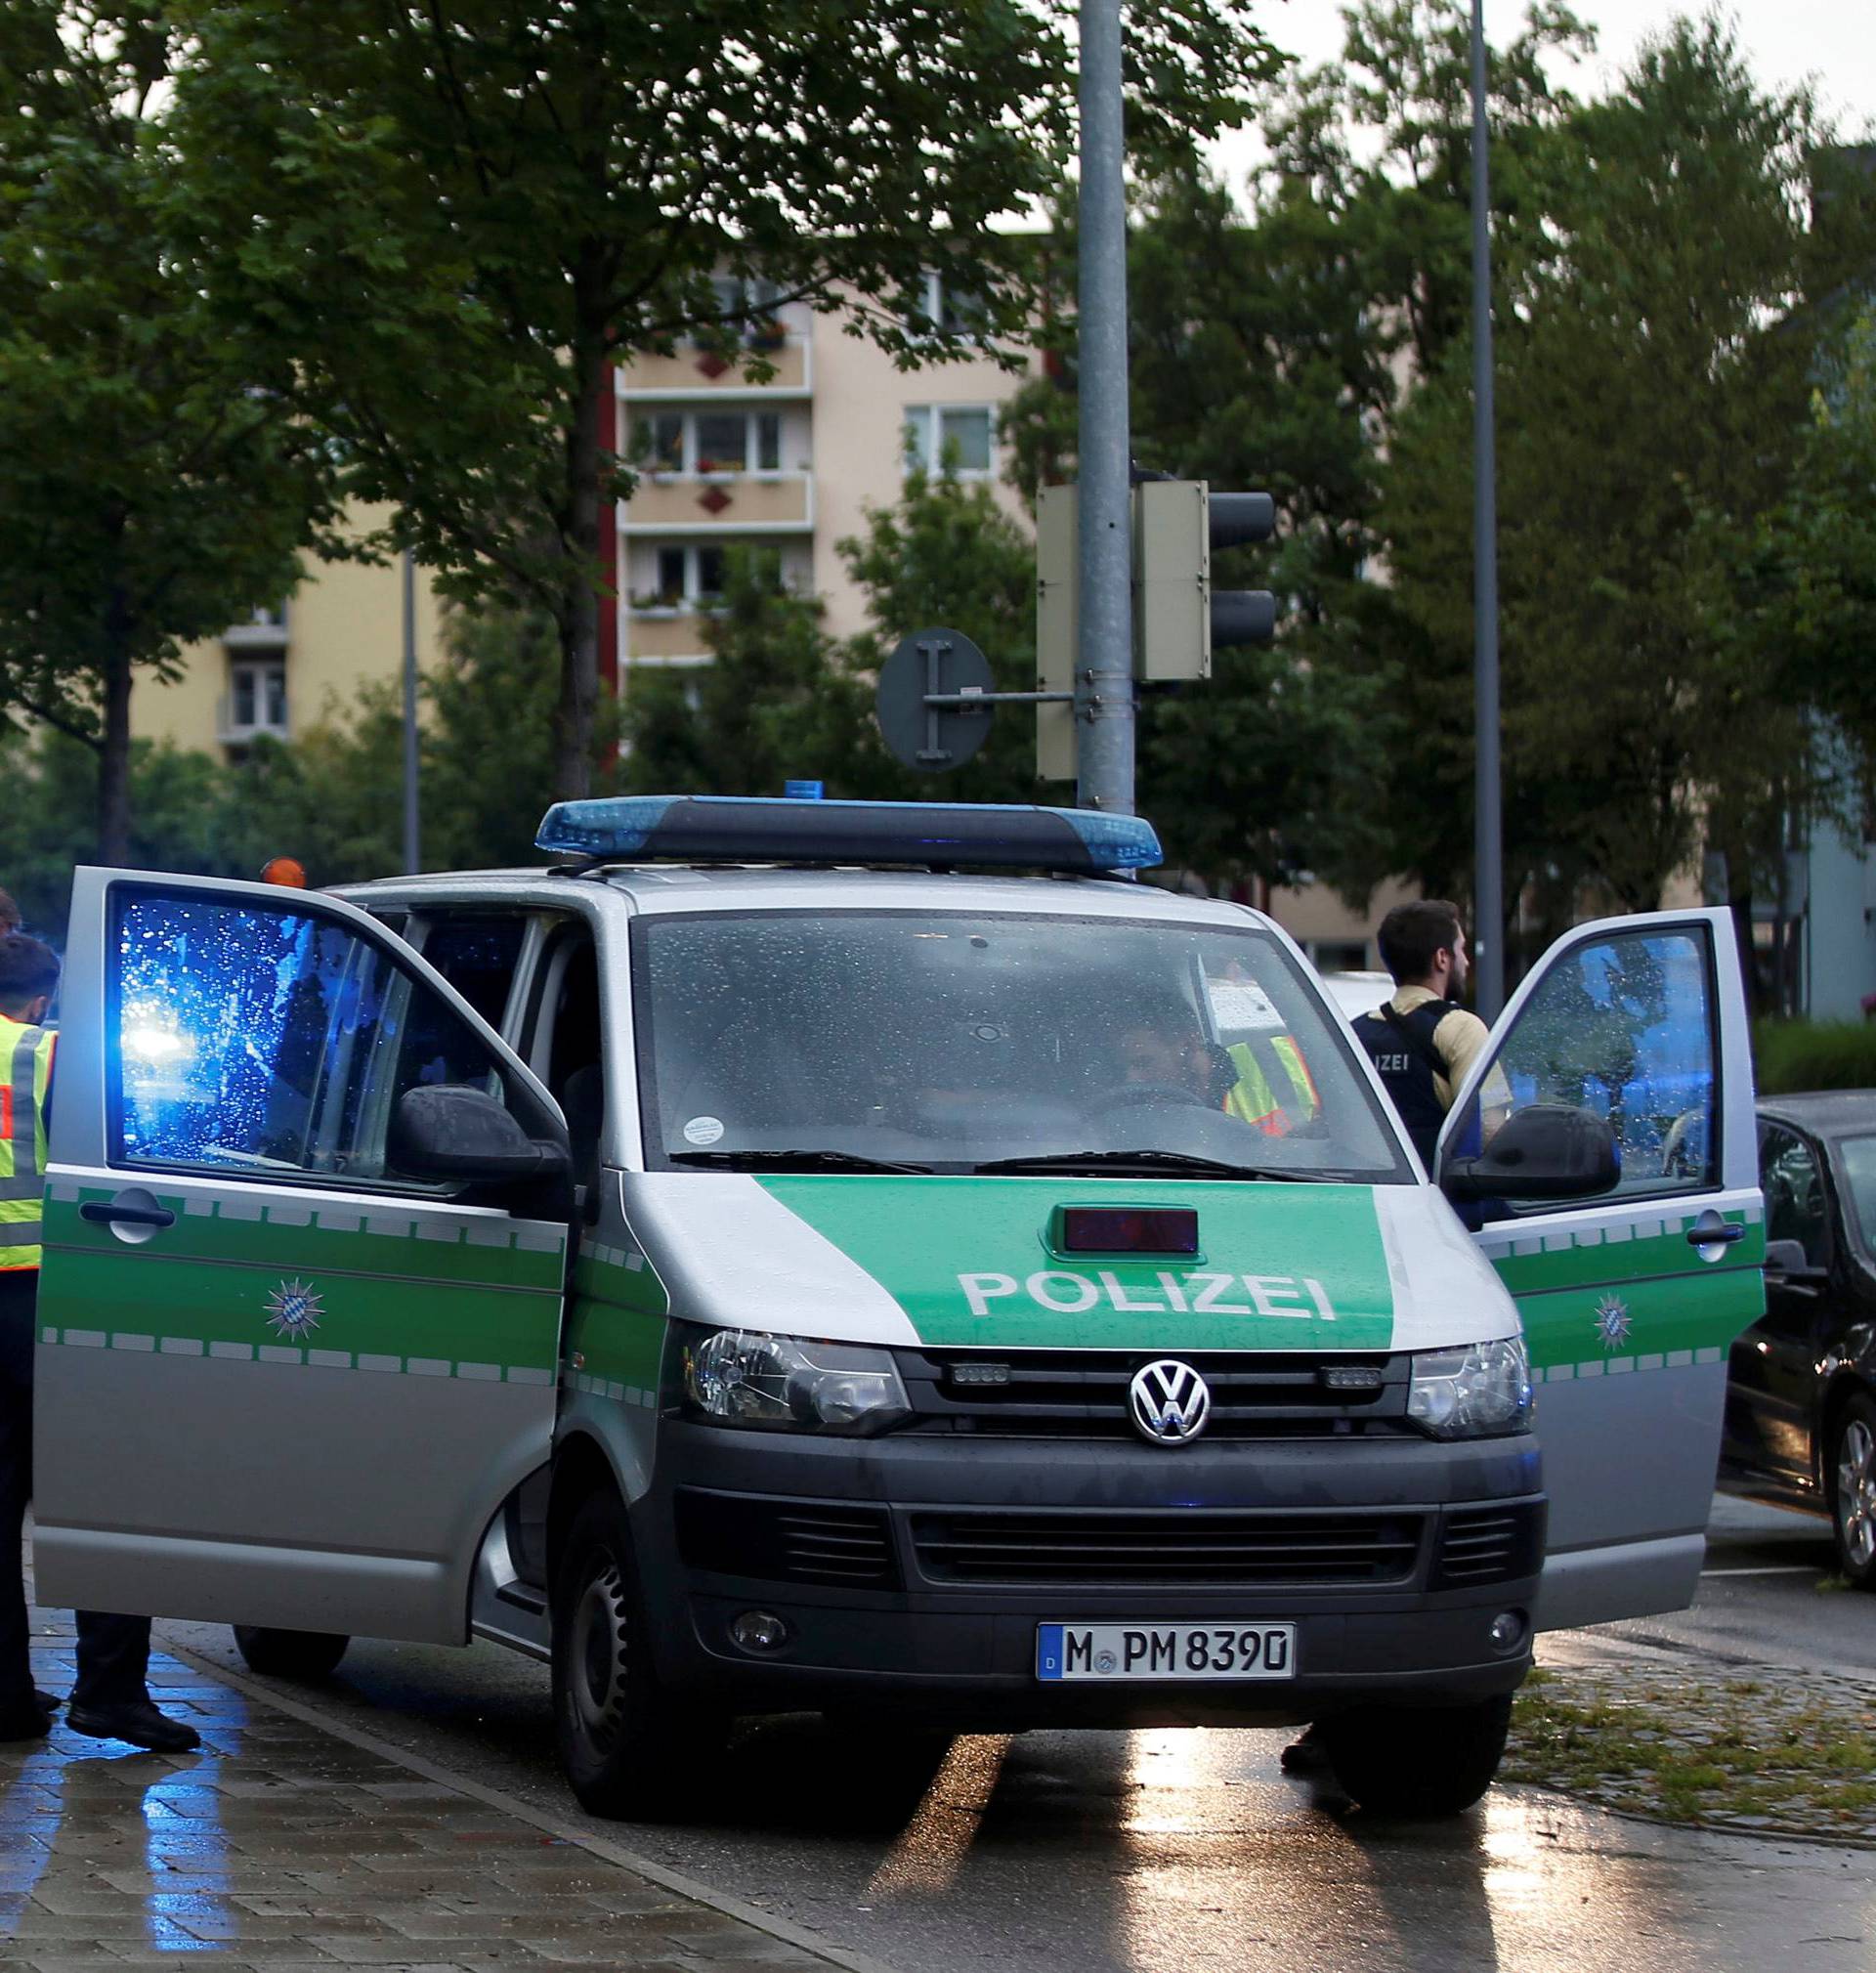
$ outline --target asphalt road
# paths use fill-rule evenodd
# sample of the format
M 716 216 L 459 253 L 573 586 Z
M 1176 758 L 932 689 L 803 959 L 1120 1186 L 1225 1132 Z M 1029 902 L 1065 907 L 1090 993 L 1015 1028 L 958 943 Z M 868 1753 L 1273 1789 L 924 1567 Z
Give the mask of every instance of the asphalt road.
M 1807 1973 L 1863 1973 L 1876 1959 L 1876 1858 L 1864 1852 L 1672 1831 L 1578 1809 L 1537 1790 L 1498 1789 L 1471 1816 L 1431 1827 L 1379 1826 L 1277 1769 L 1284 1733 L 1178 1731 L 969 1738 L 915 1750 L 851 1743 L 804 1718 L 752 1729 L 724 1761 L 712 1818 L 676 1826 L 594 1824 L 579 1815 L 553 1769 L 544 1668 L 489 1646 L 453 1651 L 360 1641 L 326 1687 L 291 1689 L 299 1704 L 561 1819 L 568 1827 L 601 1828 L 630 1850 L 905 1973 L 1060 1968 L 1065 1973 L 1175 1973 L 1223 1966 L 1299 1973 L 1463 1973 L 1502 1967 L 1508 1973 L 1756 1973 L 1801 1950 Z M 1559 1651 L 1667 1647 L 1763 1665 L 1876 1672 L 1876 1598 L 1817 1589 L 1831 1563 L 1819 1524 L 1727 1501 L 1717 1503 L 1707 1577 L 1695 1610 L 1557 1641 Z M 217 1664 L 239 1666 L 227 1631 L 165 1623 L 159 1631 Z

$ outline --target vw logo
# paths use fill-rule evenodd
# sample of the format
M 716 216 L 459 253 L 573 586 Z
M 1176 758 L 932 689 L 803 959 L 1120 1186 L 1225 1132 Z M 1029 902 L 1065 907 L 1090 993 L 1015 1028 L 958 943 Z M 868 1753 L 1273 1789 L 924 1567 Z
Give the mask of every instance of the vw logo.
M 1204 1379 L 1188 1365 L 1175 1359 L 1161 1359 L 1145 1366 L 1133 1376 L 1130 1389 L 1130 1410 L 1134 1425 L 1144 1437 L 1156 1444 L 1179 1446 L 1199 1436 L 1209 1419 L 1212 1399 Z

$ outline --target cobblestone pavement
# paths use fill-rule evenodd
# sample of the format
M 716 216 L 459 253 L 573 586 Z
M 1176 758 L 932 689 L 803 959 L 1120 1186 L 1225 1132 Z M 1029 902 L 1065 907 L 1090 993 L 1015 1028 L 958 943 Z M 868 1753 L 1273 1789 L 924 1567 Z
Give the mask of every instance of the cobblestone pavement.
M 1594 1806 L 1655 1820 L 1757 1836 L 1793 1837 L 1876 1849 L 1876 1683 L 1826 1671 L 1727 1665 L 1724 1661 L 1587 1632 L 1556 1634 L 1542 1640 L 1539 1670 L 1520 1694 L 1502 1779 L 1555 1787 Z
M 76 1969 L 174 1968 L 177 1952 L 211 1952 L 225 1973 L 305 1973 L 337 1967 L 402 1968 L 410 1973 L 574 1966 L 646 1973 L 799 1973 L 839 1963 L 659 1884 L 604 1856 L 238 1692 L 161 1652 L 151 1661 L 151 1691 L 161 1706 L 198 1728 L 205 1743 L 198 1754 L 163 1757 L 83 1737 L 58 1723 L 48 1740 L 0 1746 L 0 1964 L 19 1973 L 76 1973 Z M 64 1694 L 73 1676 L 68 1617 L 35 1612 L 35 1662 L 39 1684 Z

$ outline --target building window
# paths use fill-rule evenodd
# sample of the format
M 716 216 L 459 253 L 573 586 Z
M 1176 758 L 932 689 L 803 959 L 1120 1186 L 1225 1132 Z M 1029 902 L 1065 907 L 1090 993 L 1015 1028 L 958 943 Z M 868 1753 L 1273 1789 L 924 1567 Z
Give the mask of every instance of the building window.
M 285 738 L 288 731 L 285 664 L 278 660 L 249 660 L 231 665 L 227 729 L 230 738 L 248 738 L 261 733 Z
M 740 330 L 744 342 L 758 346 L 777 340 L 781 326 L 774 313 L 781 300 L 781 290 L 772 280 L 718 275 L 710 282 L 714 304 L 726 329 Z
M 959 336 L 985 335 L 988 312 L 984 297 L 960 286 L 936 270 L 928 270 L 917 288 L 906 299 L 905 320 L 908 332 L 915 336 L 930 335 L 935 329 Z
M 735 410 L 666 411 L 636 423 L 632 453 L 639 464 L 654 473 L 728 476 L 781 472 L 782 421 L 779 412 Z
M 725 549 L 720 543 L 659 546 L 655 553 L 656 586 L 651 595 L 633 595 L 632 604 L 638 611 L 675 611 L 711 604 L 721 596 L 726 579 Z
M 989 406 L 908 406 L 905 416 L 904 447 L 908 466 L 929 473 L 944 470 L 953 472 L 959 478 L 988 476 L 993 464 L 993 412 Z

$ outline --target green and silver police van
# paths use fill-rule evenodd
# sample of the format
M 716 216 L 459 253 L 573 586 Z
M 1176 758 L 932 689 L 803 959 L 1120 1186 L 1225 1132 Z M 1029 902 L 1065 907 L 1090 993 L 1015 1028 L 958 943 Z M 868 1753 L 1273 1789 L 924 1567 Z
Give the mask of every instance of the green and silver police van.
M 66 956 L 37 1357 L 36 1570 L 41 1601 L 232 1622 L 257 1669 L 326 1672 L 352 1637 L 502 1643 L 550 1663 L 559 1752 L 579 1800 L 606 1815 L 668 1813 L 738 1716 L 814 1709 L 868 1730 L 1312 1722 L 1348 1794 L 1381 1812 L 1453 1812 L 1490 1783 L 1535 1631 L 1684 1607 L 1699 1573 L 1730 1341 L 1762 1308 L 1763 1235 L 1743 996 L 1728 914 L 1691 909 L 1579 925 L 1521 982 L 1424 1171 L 1361 1051 L 1291 939 L 1259 912 L 1133 880 L 1160 853 L 1144 821 L 1058 809 L 638 796 L 561 804 L 542 825 L 551 869 L 396 878 L 332 894 L 112 869 L 78 873 Z

